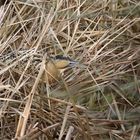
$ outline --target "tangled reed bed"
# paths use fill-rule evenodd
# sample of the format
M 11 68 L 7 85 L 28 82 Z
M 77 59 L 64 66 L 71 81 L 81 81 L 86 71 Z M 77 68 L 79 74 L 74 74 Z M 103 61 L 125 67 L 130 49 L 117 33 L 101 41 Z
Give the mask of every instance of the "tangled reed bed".
M 140 115 L 139 108 L 139 102 L 140 68 L 139 64 L 140 38 L 140 1 L 106 1 L 84 0 L 69 0 L 71 1 L 59 0 L 45 1 L 41 0 L 27 1 L 11 0 L 0 7 L 0 104 L 1 108 L 0 113 L 1 122 L 0 135 L 1 139 L 40 139 L 44 140 L 49 139 L 63 139 L 68 140 L 73 139 L 77 140 L 110 139 L 125 140 L 129 139 L 133 140 L 140 138 L 139 119 Z M 53 85 L 46 84 L 44 89 L 40 80 L 43 69 L 42 64 L 45 63 L 44 55 L 53 56 L 59 54 L 69 56 L 85 67 L 78 66 L 75 68 L 65 70 L 62 76 L 62 83 L 55 82 Z M 34 64 L 35 56 L 39 57 L 40 61 Z

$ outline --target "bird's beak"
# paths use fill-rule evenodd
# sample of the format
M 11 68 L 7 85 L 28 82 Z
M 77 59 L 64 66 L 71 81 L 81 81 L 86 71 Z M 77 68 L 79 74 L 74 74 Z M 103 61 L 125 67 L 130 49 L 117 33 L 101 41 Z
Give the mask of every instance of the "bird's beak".
M 70 61 L 69 65 L 70 67 L 74 67 L 80 64 L 78 63 L 80 62 L 75 61 L 71 60 L 73 61 Z

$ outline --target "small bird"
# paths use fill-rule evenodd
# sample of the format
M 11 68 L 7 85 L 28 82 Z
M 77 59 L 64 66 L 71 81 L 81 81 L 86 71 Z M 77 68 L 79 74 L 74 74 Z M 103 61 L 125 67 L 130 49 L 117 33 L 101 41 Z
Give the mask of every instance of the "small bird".
M 40 80 L 42 82 L 50 84 L 56 81 L 60 81 L 61 77 L 61 73 L 67 68 L 71 68 L 76 66 L 78 63 L 78 62 L 71 59 L 69 58 L 71 57 L 66 57 L 62 55 L 57 55 L 55 56 L 48 56 L 45 61 L 45 69 Z M 27 54 L 29 54 L 31 52 L 32 55 L 32 50 L 21 50 L 17 52 L 12 52 L 10 51 L 4 55 L 0 56 L 0 60 L 3 62 L 4 66 L 10 65 L 19 60 Z M 38 53 L 36 53 L 33 57 L 33 58 L 30 65 L 29 65 L 28 69 L 25 74 L 29 74 L 33 76 L 34 77 L 36 77 L 42 61 L 42 54 Z M 29 56 L 21 61 L 20 61 L 13 66 L 12 68 L 15 73 L 15 75 L 19 75 L 16 72 L 17 70 L 19 73 L 22 72 L 24 70 L 30 58 L 30 54 Z M 18 77 L 20 76 L 16 76 L 14 77 Z
M 68 57 L 62 56 L 63 55 L 58 55 L 54 57 L 50 57 L 46 62 L 45 66 L 45 70 L 43 74 L 42 79 L 45 83 L 49 83 L 49 84 L 55 81 L 60 81 L 62 71 L 66 69 L 64 68 L 70 68 L 75 67 L 78 63 L 78 62 L 73 60 Z

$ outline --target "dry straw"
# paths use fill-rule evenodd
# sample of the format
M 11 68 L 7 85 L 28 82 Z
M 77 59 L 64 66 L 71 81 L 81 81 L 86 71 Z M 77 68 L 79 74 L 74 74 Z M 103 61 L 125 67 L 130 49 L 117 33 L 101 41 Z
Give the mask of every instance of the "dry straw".
M 33 139 L 50 140 L 73 140 L 98 140 L 107 139 L 130 140 L 139 139 L 140 135 L 139 119 L 140 115 L 139 106 L 140 92 L 139 88 L 140 84 L 140 57 L 140 4 L 139 0 L 132 1 L 128 0 L 106 0 L 102 1 L 92 0 L 27 0 L 13 0 L 9 1 L 0 1 L 0 16 L 0 118 L 1 122 L 0 133 L 0 138 L 3 139 L 35 140 Z M 50 56 L 54 56 L 59 54 L 70 57 L 79 62 L 76 68 L 66 69 L 61 76 L 61 80 L 52 84 L 42 82 L 40 79 L 44 70 L 46 59 Z M 37 55 L 41 61 L 34 64 L 35 60 Z

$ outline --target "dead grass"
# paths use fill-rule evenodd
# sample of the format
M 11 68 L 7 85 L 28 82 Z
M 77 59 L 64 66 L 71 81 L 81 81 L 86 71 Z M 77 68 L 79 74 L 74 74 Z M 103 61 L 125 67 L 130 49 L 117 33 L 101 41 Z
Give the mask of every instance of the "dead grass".
M 20 140 L 48 139 L 51 140 L 57 139 L 74 140 L 106 140 L 138 140 L 140 137 L 140 129 L 139 116 L 140 118 L 139 104 L 140 92 L 139 88 L 140 84 L 140 29 L 140 3 L 138 0 L 130 1 L 127 0 L 117 1 L 74 0 L 67 1 L 61 0 L 44 1 L 42 0 L 27 1 L 11 0 L 9 3 L 0 7 L 0 98 L 0 121 L 1 119 L 0 136 L 1 139 L 12 139 L 16 138 Z M 45 57 L 60 54 L 68 56 L 81 63 L 75 68 L 66 70 L 60 82 L 50 86 L 47 84 L 45 90 L 42 86 L 40 79 L 44 69 Z M 35 69 L 33 64 L 36 55 L 42 58 L 42 62 L 38 64 L 39 69 Z M 15 56 L 10 55 L 14 53 Z

